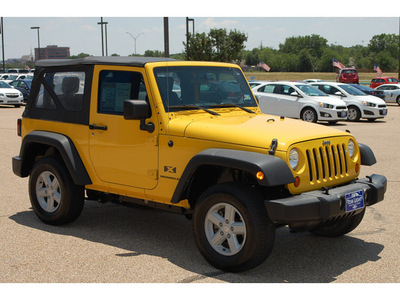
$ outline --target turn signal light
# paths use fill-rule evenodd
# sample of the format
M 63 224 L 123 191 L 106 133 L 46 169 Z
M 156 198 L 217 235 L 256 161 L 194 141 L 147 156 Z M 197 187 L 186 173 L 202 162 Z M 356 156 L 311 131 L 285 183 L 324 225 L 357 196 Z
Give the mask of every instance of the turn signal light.
M 360 164 L 356 163 L 355 168 L 355 172 L 358 173 L 360 168 L 359 169 L 359 165 Z
M 294 186 L 297 187 L 300 185 L 300 178 L 301 177 L 297 176 L 296 175 L 295 180 Z
M 258 180 L 262 181 L 264 178 L 264 173 L 260 171 L 258 172 L 257 172 L 256 176 Z

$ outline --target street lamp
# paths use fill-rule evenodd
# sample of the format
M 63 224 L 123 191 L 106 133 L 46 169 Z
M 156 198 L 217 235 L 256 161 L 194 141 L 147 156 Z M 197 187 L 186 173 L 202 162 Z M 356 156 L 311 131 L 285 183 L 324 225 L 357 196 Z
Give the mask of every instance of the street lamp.
M 127 32 L 126 33 L 128 34 L 133 38 L 134 42 L 134 53 L 136 56 L 136 40 L 141 34 L 145 34 L 143 32 L 139 33 L 135 38 L 131 33 Z
M 38 52 L 37 59 L 35 56 L 35 60 L 40 60 L 40 38 L 39 31 L 40 27 L 36 26 L 32 27 L 29 28 L 31 29 L 35 29 L 37 30 L 38 40 Z

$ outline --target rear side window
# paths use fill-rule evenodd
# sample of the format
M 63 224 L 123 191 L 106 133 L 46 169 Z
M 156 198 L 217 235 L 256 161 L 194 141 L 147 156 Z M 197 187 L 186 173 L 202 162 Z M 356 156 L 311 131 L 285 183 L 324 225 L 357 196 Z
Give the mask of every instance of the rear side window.
M 58 102 L 62 107 L 62 108 L 68 111 L 81 111 L 83 107 L 83 95 L 85 84 L 85 72 L 52 72 L 44 74 L 44 81 L 41 86 L 40 91 L 36 99 L 36 108 L 56 109 Z
M 38 68 L 32 83 L 30 98 L 28 99 L 27 108 L 24 113 L 26 117 L 36 118 L 46 120 L 88 125 L 89 121 L 90 100 L 90 96 L 93 68 L 91 65 L 85 66 L 69 66 L 42 68 Z
M 258 89 L 258 92 L 271 93 L 273 93 L 276 85 L 266 85 Z

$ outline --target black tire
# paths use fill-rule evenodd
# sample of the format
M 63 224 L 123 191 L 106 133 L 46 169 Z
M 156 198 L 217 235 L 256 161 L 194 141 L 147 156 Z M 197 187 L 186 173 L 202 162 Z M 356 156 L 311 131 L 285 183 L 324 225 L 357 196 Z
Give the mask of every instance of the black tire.
M 400 94 L 396 99 L 397 104 L 400 106 Z
M 310 231 L 311 232 L 316 235 L 320 236 L 329 237 L 338 237 L 346 234 L 354 230 L 361 222 L 364 216 L 365 212 L 365 207 L 361 212 L 355 215 L 343 220 L 340 220 L 332 224 L 327 225 L 318 227 Z
M 300 116 L 303 121 L 315 123 L 318 121 L 318 117 L 317 113 L 313 108 L 307 107 L 301 111 L 301 116 Z
M 359 121 L 361 117 L 361 113 L 358 107 L 354 106 L 349 106 L 348 109 L 348 121 L 353 121 L 351 122 Z
M 34 211 L 40 220 L 47 224 L 58 225 L 69 223 L 77 219 L 83 209 L 84 201 L 84 186 L 75 185 L 70 175 L 62 163 L 51 157 L 45 157 L 38 160 L 35 164 L 29 178 L 29 194 L 31 203 Z
M 261 264 L 270 254 L 273 246 L 275 235 L 275 227 L 269 219 L 261 196 L 255 191 L 248 188 L 229 183 L 214 186 L 205 191 L 199 198 L 195 208 L 193 219 L 194 225 L 194 234 L 197 246 L 203 256 L 210 264 L 219 269 L 230 272 L 238 272 L 247 270 L 255 267 Z M 231 212 L 229 216 L 225 216 L 225 212 Z

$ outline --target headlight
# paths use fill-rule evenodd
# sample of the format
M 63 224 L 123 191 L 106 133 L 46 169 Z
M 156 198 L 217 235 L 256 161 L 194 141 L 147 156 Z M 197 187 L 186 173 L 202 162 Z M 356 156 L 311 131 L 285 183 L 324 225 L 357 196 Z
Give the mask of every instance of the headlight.
M 354 142 L 350 139 L 348 143 L 348 149 L 350 158 L 351 156 L 352 158 L 355 152 L 355 146 Z
M 367 101 L 363 101 L 363 105 L 371 107 L 375 107 L 377 105 L 375 104 Z
M 334 105 L 329 104 L 321 102 L 319 102 L 319 106 L 323 108 L 333 109 L 334 107 Z
M 299 163 L 299 155 L 298 151 L 294 148 L 290 150 L 289 155 L 289 162 L 292 169 L 295 170 L 297 167 Z

